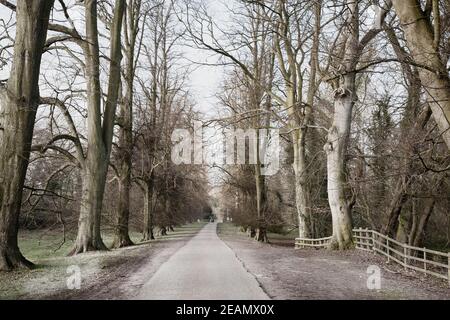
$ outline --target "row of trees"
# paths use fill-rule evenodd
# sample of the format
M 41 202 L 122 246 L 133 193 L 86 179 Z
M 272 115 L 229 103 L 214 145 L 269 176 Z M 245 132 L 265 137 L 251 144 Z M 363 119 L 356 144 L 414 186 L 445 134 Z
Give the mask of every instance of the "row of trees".
M 187 125 L 195 115 L 194 106 L 186 84 L 190 70 L 180 68 L 180 41 L 183 31 L 175 25 L 173 1 L 157 0 L 76 1 L 18 0 L 17 5 L 6 0 L 0 3 L 12 11 L 10 22 L 4 24 L 2 42 L 3 67 L 12 67 L 7 83 L 1 83 L 0 134 L 0 271 L 33 266 L 19 251 L 18 238 L 20 212 L 26 212 L 25 224 L 43 214 L 46 221 L 53 212 L 60 223 L 70 222 L 76 218 L 78 226 L 72 254 L 108 249 L 102 238 L 106 217 L 114 231 L 113 249 L 133 244 L 129 235 L 130 211 L 145 208 L 139 219 L 144 241 L 154 239 L 153 230 L 158 225 L 158 232 L 163 235 L 176 225 L 202 217 L 208 206 L 206 173 L 201 167 L 175 167 L 170 161 L 171 133 L 175 127 Z M 136 188 L 142 192 L 130 192 Z
M 218 94 L 225 116 L 218 122 L 226 128 L 279 128 L 282 134 L 284 162 L 280 173 L 272 177 L 264 176 L 264 161 L 259 154 L 256 164 L 221 168 L 225 181 L 222 200 L 224 208 L 259 241 L 266 241 L 269 228 L 289 223 L 298 227 L 301 238 L 333 234 L 332 248 L 345 249 L 353 246 L 352 229 L 354 225 L 369 226 L 415 245 L 432 240 L 434 234 L 449 236 L 449 149 L 450 145 L 449 2 L 444 0 L 307 0 L 239 0 L 222 4 L 226 10 L 220 21 L 209 15 L 207 2 L 158 0 L 72 1 L 17 0 L 17 4 L 0 0 L 14 18 L 0 20 L 0 66 L 11 69 L 7 81 L 0 83 L 0 270 L 32 265 L 20 253 L 17 238 L 21 210 L 27 219 L 36 218 L 36 212 L 55 212 L 58 221 L 64 221 L 64 212 L 74 212 L 79 224 L 72 254 L 106 249 L 101 232 L 107 217 L 114 229 L 113 247 L 130 246 L 129 223 L 137 207 L 143 207 L 144 214 L 140 218 L 144 240 L 152 239 L 154 226 L 164 235 L 173 225 L 202 216 L 207 205 L 207 172 L 200 166 L 175 166 L 170 162 L 171 134 L 176 127 L 188 127 L 198 118 L 189 91 L 189 69 L 181 63 L 183 45 L 192 45 L 216 54 L 227 68 L 223 88 Z
M 449 171 L 449 116 L 450 106 L 448 13 L 450 9 L 448 1 L 429 0 L 391 1 L 302 1 L 275 0 L 271 1 L 238 1 L 227 8 L 233 20 L 220 24 L 209 15 L 207 5 L 191 2 L 185 6 L 186 19 L 185 24 L 196 45 L 220 55 L 222 63 L 234 65 L 219 97 L 229 116 L 221 125 L 237 128 L 280 128 L 285 142 L 287 165 L 279 175 L 270 179 L 260 174 L 262 163 L 252 167 L 222 168 L 226 175 L 224 208 L 258 240 L 267 240 L 259 231 L 287 221 L 298 226 L 300 237 L 315 237 L 333 235 L 332 248 L 345 249 L 353 247 L 352 229 L 355 225 L 368 226 L 415 245 L 422 245 L 429 220 L 435 221 L 429 239 L 438 234 L 448 238 L 440 245 L 448 245 Z M 281 212 L 292 212 L 289 207 L 295 207 L 296 220 L 283 218 Z

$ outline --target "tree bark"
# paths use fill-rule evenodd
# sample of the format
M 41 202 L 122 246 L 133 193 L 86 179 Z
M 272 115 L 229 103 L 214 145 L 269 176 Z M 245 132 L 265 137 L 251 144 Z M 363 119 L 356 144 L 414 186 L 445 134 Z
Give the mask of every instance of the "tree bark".
M 396 55 L 401 62 L 404 75 L 408 83 L 408 98 L 404 118 L 401 127 L 401 132 L 399 140 L 399 144 L 402 148 L 404 160 L 403 167 L 405 171 L 397 180 L 396 187 L 387 212 L 388 222 L 383 231 L 387 235 L 393 238 L 396 237 L 399 224 L 399 219 L 404 205 L 408 199 L 407 191 L 411 183 L 412 176 L 414 172 L 413 167 L 414 162 L 413 157 L 415 146 L 409 139 L 415 136 L 419 136 L 423 131 L 429 121 L 432 112 L 430 107 L 426 106 L 422 113 L 418 116 L 420 109 L 421 83 L 418 70 L 409 64 L 410 58 L 407 52 L 401 46 L 395 33 L 391 28 L 386 31 L 389 40 Z M 413 123 L 412 128 L 409 123 Z
M 312 135 L 308 127 L 313 121 L 313 110 L 315 102 L 315 97 L 318 86 L 317 76 L 319 60 L 319 53 L 322 13 L 322 0 L 314 2 L 314 28 L 313 41 L 311 50 L 310 67 L 310 74 L 307 95 L 307 102 L 305 106 L 304 124 L 300 132 L 298 151 L 301 156 L 300 161 L 305 163 L 300 167 L 304 169 L 298 172 L 298 181 L 296 181 L 296 187 L 301 186 L 301 196 L 303 199 L 299 202 L 304 204 L 302 208 L 297 208 L 297 213 L 305 212 L 305 220 L 307 227 L 303 229 L 303 236 L 300 232 L 300 237 L 310 237 L 314 238 L 317 233 L 315 231 L 315 220 L 313 214 L 313 207 L 311 201 L 311 193 L 308 181 L 312 176 L 307 169 L 308 164 L 307 159 L 307 149 L 311 155 L 319 151 L 320 146 L 316 142 L 316 135 Z M 294 155 L 295 153 L 295 144 L 294 146 Z
M 82 180 L 82 188 L 80 212 L 78 227 L 78 232 L 74 248 L 71 253 L 71 255 L 90 251 L 101 250 L 107 250 L 106 246 L 103 242 L 101 235 L 101 214 L 107 167 L 102 162 L 100 159 L 105 159 L 102 157 L 99 159 L 91 158 L 97 154 L 91 151 L 88 156 L 86 166 L 83 173 Z
M 121 248 L 133 245 L 134 244 L 130 238 L 129 233 L 130 200 L 131 178 L 131 155 L 129 156 L 127 155 L 130 159 L 123 162 L 121 168 L 122 173 L 119 179 L 119 192 L 118 209 L 116 215 L 115 227 L 114 232 L 114 238 L 112 248 Z
M 423 213 L 420 218 L 416 217 L 417 221 L 416 222 L 411 229 L 409 237 L 409 245 L 417 247 L 422 246 L 423 244 L 425 232 L 427 226 L 430 218 L 433 212 L 436 202 L 436 201 L 433 197 L 425 202 L 425 208 Z
M 153 218 L 154 201 L 153 200 L 153 181 L 151 180 L 146 183 L 145 187 L 144 202 L 145 200 L 144 207 L 144 220 L 143 237 L 142 241 L 149 241 L 155 239 L 153 232 L 154 225 L 153 224 L 154 219 Z
M 356 76 L 358 71 L 356 69 L 365 48 L 381 31 L 389 8 L 379 8 L 373 27 L 360 40 L 360 18 L 359 1 L 347 0 L 346 5 L 347 16 L 343 26 L 347 28 L 340 36 L 339 42 L 343 52 L 342 61 L 338 61 L 338 67 L 341 71 L 335 89 L 333 122 L 328 134 L 327 142 L 324 148 L 327 154 L 327 167 L 328 181 L 327 185 L 329 202 L 332 216 L 333 228 L 333 234 L 330 248 L 343 250 L 353 247 L 352 220 L 351 210 L 352 212 L 353 201 L 349 201 L 346 192 L 348 185 L 346 170 L 346 153 L 350 136 L 353 108 L 357 98 Z
M 433 113 L 433 117 L 437 124 L 440 132 L 448 148 L 450 148 L 450 80 L 446 66 L 446 62 L 442 61 L 439 52 L 439 44 L 440 30 L 433 31 L 433 27 L 429 17 L 424 13 L 418 0 L 393 0 L 393 6 L 400 20 L 405 37 L 413 59 L 419 66 L 419 74 L 421 82 L 427 94 L 429 103 Z M 434 17 L 435 22 L 437 17 Z
M 36 115 L 40 96 L 38 84 L 42 54 L 46 39 L 50 12 L 53 6 L 54 0 L 17 0 L 16 19 L 17 20 L 13 62 L 10 77 L 5 88 L 0 87 L 0 96 L 3 106 L 0 110 L 0 148 L 0 270 L 10 270 L 22 267 L 32 267 L 32 263 L 24 258 L 18 247 L 18 226 L 22 197 L 22 193 L 29 161 L 31 146 Z
M 118 209 L 116 215 L 114 240 L 112 247 L 115 248 L 120 248 L 134 245 L 129 236 L 130 197 L 132 161 L 133 138 L 132 127 L 132 85 L 128 84 L 128 91 L 124 100 L 126 100 L 121 105 L 121 113 L 120 117 L 121 121 L 121 128 L 119 134 L 119 162 L 118 166 L 119 176 L 119 192 Z
M 302 238 L 308 238 L 311 233 L 310 228 L 311 206 L 309 200 L 309 190 L 307 182 L 306 143 L 305 138 L 306 130 L 295 130 L 292 134 L 294 153 L 294 161 L 293 166 L 295 177 L 295 196 L 298 219 L 299 237 Z
M 77 238 L 71 254 L 76 254 L 94 250 L 107 250 L 101 236 L 101 221 L 102 205 L 110 156 L 115 116 L 117 106 L 120 82 L 120 65 L 122 57 L 120 44 L 122 23 L 125 4 L 125 0 L 116 0 L 113 23 L 111 30 L 111 53 L 110 72 L 108 84 L 108 92 L 102 124 L 101 105 L 100 62 L 97 19 L 97 0 L 85 1 L 86 35 L 86 43 L 83 48 L 86 62 L 88 118 L 87 128 L 88 154 L 82 166 L 83 183 L 81 204 Z
M 357 1 L 349 0 L 347 4 L 348 10 L 348 38 L 345 44 L 345 52 L 343 57 L 342 66 L 345 72 L 342 76 L 342 82 L 335 92 L 334 103 L 334 113 L 332 125 L 329 130 L 327 142 L 324 148 L 327 155 L 327 172 L 328 176 L 327 185 L 328 195 L 332 218 L 333 232 L 331 244 L 332 249 L 344 250 L 353 247 L 351 207 L 346 194 L 347 181 L 346 172 L 346 153 L 350 134 L 352 115 L 354 105 L 357 98 L 356 91 L 356 66 L 359 60 L 358 54 L 360 53 L 359 28 L 359 5 Z
M 256 236 L 256 229 L 253 227 L 251 226 L 247 228 L 246 232 L 248 237 L 251 238 L 255 238 Z
M 167 230 L 165 226 L 160 226 L 158 231 L 158 235 L 161 236 L 166 236 L 167 234 Z
M 274 38 L 276 53 L 285 85 L 286 89 L 286 105 L 289 116 L 289 125 L 292 131 L 291 136 L 294 151 L 293 158 L 293 167 L 295 178 L 294 188 L 298 221 L 299 234 L 300 238 L 306 238 L 310 236 L 310 227 L 311 206 L 309 202 L 310 196 L 310 191 L 307 182 L 308 175 L 307 168 L 306 143 L 306 136 L 311 118 L 311 107 L 314 96 L 314 90 L 313 86 L 309 86 L 308 99 L 308 104 L 305 106 L 304 113 L 301 109 L 302 105 L 303 87 L 303 74 L 300 72 L 301 68 L 298 63 L 297 50 L 292 44 L 292 39 L 289 39 L 288 32 L 291 23 L 291 19 L 288 11 L 287 4 L 283 1 L 278 2 L 280 15 L 280 19 L 277 32 Z M 320 20 L 321 4 L 318 2 L 315 6 L 315 28 L 311 58 L 311 71 L 310 84 L 315 84 L 316 78 L 316 63 L 318 44 L 317 32 L 320 28 Z
M 134 245 L 129 236 L 130 196 L 133 143 L 133 101 L 135 73 L 135 49 L 138 30 L 140 7 L 141 1 L 129 1 L 127 8 L 128 22 L 125 18 L 126 32 L 125 46 L 126 56 L 126 68 L 124 77 L 126 86 L 126 92 L 124 101 L 121 105 L 121 112 L 120 116 L 121 124 L 120 128 L 119 149 L 119 201 L 118 209 L 116 219 L 115 238 L 112 247 L 117 248 Z
M 255 176 L 257 208 L 257 227 L 256 225 L 254 240 L 261 242 L 268 242 L 267 233 L 267 224 L 265 214 L 267 210 L 267 196 L 264 176 L 262 176 L 261 171 L 261 163 L 255 165 Z M 259 138 L 257 144 L 259 145 Z M 257 150 L 259 151 L 259 146 Z
M 387 224 L 383 231 L 383 233 L 392 238 L 395 238 L 396 236 L 399 224 L 399 218 L 401 214 L 403 206 L 408 201 L 408 196 L 406 192 L 410 184 L 410 174 L 407 174 L 397 181 L 396 191 L 392 199 L 389 207 L 389 211 L 388 215 L 389 219 Z M 407 169 L 408 171 L 411 169 Z
M 345 191 L 347 180 L 345 170 L 345 157 L 350 131 L 351 119 L 354 102 L 354 74 L 345 77 L 344 93 L 339 93 L 335 98 L 335 114 L 333 124 L 329 131 L 327 143 L 325 149 L 327 156 L 327 169 L 328 177 L 327 186 L 329 202 L 332 216 L 333 238 L 332 237 L 331 249 L 347 250 L 353 246 L 352 225 L 351 212 Z

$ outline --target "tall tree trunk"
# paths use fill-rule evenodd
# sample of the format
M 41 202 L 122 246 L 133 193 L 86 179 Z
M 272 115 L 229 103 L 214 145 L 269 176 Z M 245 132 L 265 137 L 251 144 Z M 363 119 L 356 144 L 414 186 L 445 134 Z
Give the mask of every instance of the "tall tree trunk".
M 119 158 L 120 162 L 119 166 L 119 204 L 116 219 L 115 238 L 113 243 L 113 247 L 118 248 L 134 245 L 129 236 L 130 195 L 133 143 L 133 101 L 135 73 L 135 50 L 138 31 L 141 0 L 129 1 L 127 7 L 127 12 L 128 20 L 125 18 L 125 34 L 126 68 L 124 77 L 126 85 L 126 93 L 124 101 L 121 105 L 121 113 L 120 118 L 122 122 L 120 127 L 119 150 L 120 155 Z
M 393 196 L 387 210 L 388 222 L 383 231 L 388 236 L 395 238 L 398 230 L 400 216 L 404 205 L 408 201 L 407 191 L 411 183 L 411 177 L 414 172 L 414 150 L 415 146 L 408 140 L 415 136 L 419 136 L 426 126 L 431 116 L 431 110 L 429 106 L 426 106 L 422 113 L 418 115 L 420 111 L 421 82 L 417 68 L 411 66 L 408 62 L 410 58 L 407 52 L 402 47 L 393 29 L 387 29 L 386 33 L 394 51 L 397 57 L 402 63 L 403 72 L 408 84 L 408 98 L 404 118 L 401 125 L 401 132 L 399 140 L 399 144 L 403 152 L 404 162 L 402 166 L 404 170 L 403 174 L 398 178 Z M 411 122 L 415 125 L 410 126 Z
M 335 89 L 333 122 L 328 134 L 327 142 L 324 148 L 327 154 L 327 167 L 328 181 L 327 185 L 329 202 L 332 216 L 333 228 L 333 234 L 330 248 L 343 250 L 353 246 L 352 221 L 351 211 L 354 203 L 349 201 L 345 190 L 349 188 L 346 170 L 346 155 L 350 134 L 353 109 L 357 96 L 356 76 L 357 72 L 356 68 L 363 53 L 364 48 L 377 36 L 382 29 L 389 8 L 379 8 L 373 28 L 366 33 L 360 41 L 360 18 L 359 1 L 347 0 L 345 4 L 347 15 L 344 27 L 348 29 L 340 35 L 340 45 L 343 51 L 342 61 L 338 61 L 341 72 L 340 79 Z
M 25 259 L 18 248 L 18 226 L 22 197 L 22 193 L 29 161 L 35 121 L 40 96 L 38 84 L 42 54 L 46 39 L 50 12 L 54 2 L 50 0 L 18 0 L 16 10 L 16 32 L 13 63 L 9 80 L 5 88 L 0 88 L 0 96 L 3 106 L 0 110 L 0 270 L 9 270 L 21 267 L 31 267 L 32 263 Z
M 310 218 L 311 216 L 310 211 L 311 207 L 310 203 L 309 190 L 307 183 L 307 179 L 308 173 L 307 173 L 306 150 L 306 142 L 305 140 L 306 130 L 295 130 L 292 134 L 294 153 L 294 161 L 293 166 L 295 177 L 295 196 L 298 219 L 299 235 L 300 238 L 307 238 L 311 235 L 310 226 Z
M 311 201 L 311 194 L 307 179 L 311 179 L 312 175 L 308 173 L 307 166 L 307 149 L 311 155 L 319 151 L 320 147 L 317 143 L 316 135 L 312 135 L 308 127 L 313 121 L 313 109 L 317 87 L 318 89 L 317 75 L 319 60 L 319 52 L 322 12 L 322 0 L 319 0 L 314 2 L 314 28 L 313 41 L 311 50 L 310 67 L 310 74 L 307 95 L 307 102 L 305 107 L 304 124 L 300 132 L 299 145 L 299 154 L 304 156 L 299 157 L 304 164 L 302 165 L 303 171 L 299 171 L 299 181 L 295 183 L 303 186 L 303 190 L 302 194 L 305 199 L 300 203 L 304 203 L 304 208 L 297 209 L 298 212 L 306 212 L 305 218 L 308 228 L 304 228 L 303 235 L 300 232 L 300 237 L 312 237 L 314 238 L 316 234 L 315 230 L 315 220 L 313 214 L 313 207 Z
M 261 164 L 257 164 L 255 167 L 255 177 L 257 208 L 257 223 L 255 231 L 255 235 L 254 237 L 256 241 L 263 242 L 268 242 L 267 233 L 267 223 L 265 214 L 267 210 L 267 196 L 266 192 L 265 179 L 263 175 L 262 177 L 261 170 Z M 257 143 L 259 145 L 259 137 Z M 259 152 L 259 146 L 257 151 Z
M 120 44 L 123 15 L 125 7 L 125 0 L 116 0 L 113 22 L 111 29 L 111 53 L 110 72 L 108 84 L 108 92 L 102 124 L 101 105 L 100 64 L 97 18 L 97 0 L 85 1 L 86 35 L 86 43 L 84 47 L 84 52 L 86 63 L 88 118 L 87 124 L 88 154 L 83 166 L 82 174 L 83 178 L 82 195 L 77 237 L 72 254 L 76 254 L 94 250 L 107 250 L 101 238 L 101 221 L 102 205 L 111 150 L 114 124 L 120 85 L 120 65 L 122 57 Z
M 153 216 L 154 203 L 153 194 L 154 189 L 153 184 L 153 180 L 149 180 L 145 185 L 144 204 L 144 220 L 143 237 L 142 241 L 146 241 L 155 240 L 153 232 L 154 225 L 153 222 L 154 221 Z
M 159 226 L 158 235 L 159 236 L 167 236 L 167 230 L 166 226 Z
M 403 165 L 404 171 L 398 179 L 397 182 L 394 193 L 387 211 L 388 221 L 383 230 L 385 234 L 393 238 L 396 236 L 399 224 L 399 220 L 403 207 L 408 200 L 407 192 L 411 182 L 412 176 L 414 172 L 414 144 L 407 141 L 412 136 L 417 136 L 423 131 L 430 119 L 431 115 L 431 108 L 427 106 L 419 116 L 412 127 L 408 127 L 407 124 L 410 120 L 411 116 L 416 117 L 416 111 L 419 101 L 417 96 L 417 92 L 411 89 L 417 88 L 417 85 L 412 85 L 409 91 L 410 91 L 410 95 L 407 112 L 410 115 L 404 119 L 406 123 L 403 124 L 400 139 L 400 145 L 404 148 L 403 151 L 405 160 Z
M 158 223 L 158 235 L 161 236 L 166 236 L 168 231 L 167 228 L 168 223 L 169 225 L 169 220 L 168 216 L 170 208 L 170 203 L 168 198 L 167 189 L 167 185 L 166 187 L 166 194 L 163 195 L 163 209 L 160 216 Z
M 345 166 L 345 159 L 350 130 L 352 113 L 354 102 L 354 96 L 355 84 L 354 79 L 355 73 L 345 76 L 344 91 L 336 95 L 334 104 L 335 112 L 333 124 L 329 131 L 327 143 L 325 149 L 327 156 L 327 164 L 328 182 L 327 186 L 329 203 L 332 216 L 333 235 L 331 248 L 343 250 L 353 246 L 351 210 L 345 191 L 347 182 Z
M 132 161 L 133 140 L 132 125 L 132 105 L 133 87 L 129 82 L 127 85 L 127 92 L 124 103 L 121 104 L 121 110 L 120 114 L 121 124 L 119 142 L 119 162 L 118 166 L 119 176 L 119 194 L 118 209 L 116 215 L 114 240 L 112 247 L 115 248 L 119 248 L 134 245 L 129 236 L 130 197 Z M 134 77 L 129 80 L 133 81 Z
M 442 61 L 439 52 L 439 42 L 441 32 L 438 21 L 440 21 L 439 10 L 435 10 L 434 23 L 433 27 L 429 17 L 424 13 L 418 0 L 393 0 L 393 5 L 401 23 L 412 57 L 417 64 L 424 67 L 419 67 L 419 73 L 422 84 L 427 94 L 429 103 L 433 113 L 433 117 L 436 122 L 444 140 L 448 148 L 450 148 L 450 81 L 445 61 Z
M 293 162 L 292 166 L 294 171 L 295 180 L 294 181 L 294 189 L 297 215 L 298 219 L 299 237 L 306 238 L 310 236 L 309 222 L 310 214 L 310 210 L 311 206 L 309 202 L 309 198 L 310 191 L 308 187 L 307 180 L 308 174 L 307 170 L 306 147 L 306 140 L 307 126 L 309 125 L 311 109 L 308 107 L 303 117 L 299 109 L 300 103 L 297 96 L 302 94 L 296 91 L 295 84 L 299 81 L 297 78 L 294 64 L 291 61 L 290 79 L 287 75 L 285 78 L 287 94 L 287 103 L 289 115 L 289 123 L 292 131 L 291 136 L 293 147 Z
M 408 243 L 412 246 L 419 247 L 423 246 L 424 239 L 425 237 L 425 233 L 428 223 L 435 208 L 436 202 L 436 197 L 433 195 L 431 197 L 423 201 L 424 206 L 419 210 L 420 214 L 417 214 L 417 212 L 412 212 L 412 216 L 413 222 L 411 228 L 409 232 Z M 435 177 L 438 179 L 430 184 L 434 186 L 433 194 L 438 194 L 439 194 L 442 187 L 447 178 L 445 174 L 441 174 Z
M 165 200 L 165 226 L 166 232 L 173 232 L 174 230 L 174 216 L 172 211 L 172 207 L 171 200 L 170 196 L 168 195 Z
M 306 106 L 305 112 L 301 111 L 303 91 L 303 75 L 297 61 L 297 49 L 292 46 L 292 39 L 289 39 L 288 32 L 291 22 L 286 2 L 279 0 L 280 21 L 277 27 L 279 29 L 274 37 L 275 50 L 285 84 L 286 90 L 286 105 L 289 116 L 289 125 L 292 131 L 291 136 L 294 151 L 293 158 L 293 167 L 295 178 L 294 187 L 299 233 L 300 238 L 305 238 L 310 236 L 309 222 L 311 205 L 309 204 L 310 192 L 307 182 L 308 172 L 307 173 L 306 139 L 307 128 L 310 121 L 311 109 L 310 105 Z M 316 47 L 316 34 L 315 32 L 312 56 L 314 56 Z M 315 82 L 315 64 L 311 79 Z M 315 17 L 320 20 L 320 15 Z
M 395 238 L 396 236 L 399 224 L 399 218 L 401 214 L 404 204 L 408 201 L 408 196 L 406 192 L 410 184 L 411 180 L 410 174 L 406 174 L 406 175 L 400 178 L 397 183 L 395 190 L 396 190 L 394 195 L 389 206 L 388 218 L 389 216 L 388 222 L 383 231 L 383 233 L 392 238 Z M 408 171 L 411 169 L 407 169 Z
M 332 217 L 333 232 L 331 246 L 332 249 L 337 249 L 344 250 L 353 246 L 351 207 L 346 194 L 346 190 L 348 182 L 346 172 L 346 154 L 350 133 L 353 109 L 356 99 L 356 66 L 359 60 L 359 6 L 358 1 L 348 0 L 347 4 L 348 12 L 348 38 L 345 44 L 345 52 L 343 57 L 342 66 L 345 71 L 342 77 L 342 82 L 335 92 L 334 103 L 334 113 L 332 125 L 329 131 L 327 142 L 324 148 L 327 155 L 327 171 L 328 177 L 327 186 L 329 203 Z
M 437 201 L 433 198 L 426 200 L 424 211 L 420 216 L 420 218 L 416 217 L 417 221 L 416 222 L 411 229 L 409 237 L 409 245 L 417 247 L 422 246 L 423 244 L 425 232 L 429 220 L 433 212 L 436 202 Z
M 92 158 L 98 154 L 103 154 L 100 152 L 93 152 L 91 148 L 82 174 L 82 189 L 80 211 L 77 238 L 75 242 L 75 246 L 71 254 L 75 254 L 98 250 L 108 250 L 103 241 L 101 235 L 101 214 L 103 197 L 105 186 L 107 166 L 103 164 L 104 157 Z
M 131 178 L 131 155 L 123 155 L 130 160 L 124 160 L 120 167 L 121 173 L 119 180 L 119 192 L 118 209 L 116 215 L 114 234 L 114 238 L 112 248 L 121 248 L 133 245 L 134 244 L 130 238 L 129 233 L 130 200 Z M 128 153 L 127 151 L 124 152 Z

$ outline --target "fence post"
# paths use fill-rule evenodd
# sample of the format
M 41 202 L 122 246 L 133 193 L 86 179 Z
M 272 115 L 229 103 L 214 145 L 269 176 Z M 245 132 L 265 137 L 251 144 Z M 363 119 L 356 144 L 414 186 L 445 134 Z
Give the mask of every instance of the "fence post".
M 375 256 L 377 253 L 376 248 L 377 250 L 376 242 L 377 236 L 375 232 L 374 231 L 373 229 L 372 232 L 372 249 Z
M 386 242 L 387 250 L 388 263 L 390 263 L 390 246 L 389 239 L 388 237 Z
M 448 252 L 448 277 L 449 287 L 450 285 L 450 252 Z
M 403 262 L 404 260 L 404 269 L 407 270 L 407 249 L 405 245 L 403 248 L 404 249 L 403 251 L 404 257 Z
M 361 237 L 362 233 L 361 232 L 362 228 L 358 228 L 356 233 L 355 236 L 356 247 L 359 248 L 361 247 L 361 242 L 363 240 L 357 237 Z
M 423 254 L 424 263 L 425 277 L 427 276 L 427 252 L 425 251 L 426 249 L 424 246 L 424 256 Z
M 366 228 L 366 232 L 364 236 L 364 238 L 367 238 L 365 239 L 364 240 L 364 249 L 365 249 L 369 250 L 370 248 L 369 240 L 367 239 L 369 236 L 369 228 Z
M 360 247 L 363 249 L 365 249 L 365 238 L 364 240 L 365 234 L 365 229 L 361 228 L 361 231 L 359 237 L 360 235 Z

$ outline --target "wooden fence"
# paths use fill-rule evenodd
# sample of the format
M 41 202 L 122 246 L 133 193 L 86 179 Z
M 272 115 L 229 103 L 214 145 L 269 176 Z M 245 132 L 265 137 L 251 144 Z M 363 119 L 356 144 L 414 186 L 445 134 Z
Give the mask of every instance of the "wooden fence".
M 328 247 L 331 242 L 332 237 L 328 237 L 324 238 L 316 239 L 311 239 L 297 238 L 295 242 L 295 248 L 298 249 L 306 248 L 310 247 L 311 248 L 324 249 Z
M 399 264 L 406 269 L 412 270 L 443 279 L 447 280 L 450 286 L 450 252 L 446 253 L 423 248 L 415 247 L 395 240 L 387 236 L 375 231 L 367 229 L 354 229 L 353 234 L 356 248 L 364 251 L 371 252 L 385 256 L 389 262 L 394 262 Z M 307 248 L 314 248 L 323 249 L 329 247 L 332 237 L 316 239 L 307 239 L 297 238 L 295 244 L 296 249 Z

